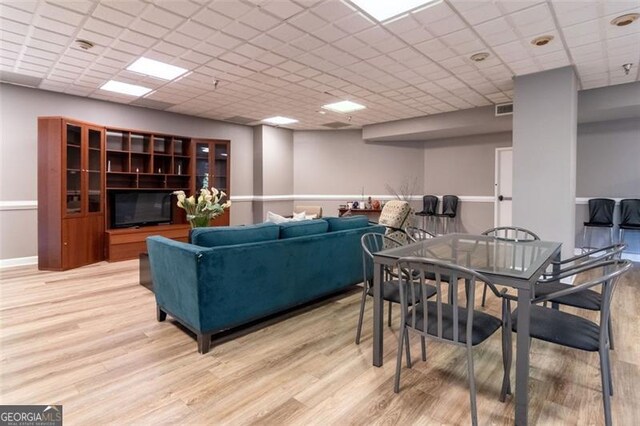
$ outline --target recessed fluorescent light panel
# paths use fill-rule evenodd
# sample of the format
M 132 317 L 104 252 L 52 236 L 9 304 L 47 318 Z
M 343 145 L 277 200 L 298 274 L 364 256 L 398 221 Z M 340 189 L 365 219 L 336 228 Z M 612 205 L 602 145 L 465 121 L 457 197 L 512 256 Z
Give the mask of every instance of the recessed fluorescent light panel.
M 268 118 L 261 120 L 264 122 L 275 125 L 283 125 L 292 124 L 298 122 L 298 120 L 290 118 L 280 116 L 276 116 L 274 117 Z
M 367 108 L 360 104 L 350 101 L 341 101 L 335 103 L 329 104 L 322 106 L 322 108 L 336 112 L 342 113 L 346 113 L 361 110 Z
M 145 87 L 111 80 L 99 88 L 102 90 L 104 90 L 123 94 L 140 97 L 150 92 L 152 89 Z
M 141 57 L 129 66 L 127 70 L 155 77 L 166 80 L 172 80 L 187 72 L 188 70 L 183 68 L 146 58 Z
M 380 22 L 386 21 L 421 7 L 441 2 L 443 0 L 348 0 L 352 3 Z

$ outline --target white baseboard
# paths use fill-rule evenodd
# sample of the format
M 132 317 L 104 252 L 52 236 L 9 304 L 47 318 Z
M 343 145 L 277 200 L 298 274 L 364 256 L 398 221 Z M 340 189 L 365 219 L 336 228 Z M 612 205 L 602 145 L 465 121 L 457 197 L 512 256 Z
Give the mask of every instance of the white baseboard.
M 23 266 L 33 265 L 37 265 L 38 261 L 38 256 L 31 256 L 27 257 L 16 258 L 4 259 L 0 259 L 0 269 Z

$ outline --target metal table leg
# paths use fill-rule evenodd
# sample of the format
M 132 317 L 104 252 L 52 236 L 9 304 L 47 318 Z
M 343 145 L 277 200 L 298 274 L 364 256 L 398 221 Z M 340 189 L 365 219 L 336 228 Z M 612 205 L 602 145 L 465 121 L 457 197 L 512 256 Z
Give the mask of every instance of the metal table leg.
M 527 425 L 528 419 L 528 393 L 530 336 L 529 338 L 530 320 L 531 296 L 530 290 L 521 288 L 517 292 L 518 302 L 518 324 L 516 354 L 516 397 L 515 424 L 519 426 Z
M 383 265 L 374 263 L 374 282 L 373 280 L 374 306 L 373 343 L 373 365 L 379 367 L 383 365 L 383 306 L 382 287 L 381 282 L 383 270 Z

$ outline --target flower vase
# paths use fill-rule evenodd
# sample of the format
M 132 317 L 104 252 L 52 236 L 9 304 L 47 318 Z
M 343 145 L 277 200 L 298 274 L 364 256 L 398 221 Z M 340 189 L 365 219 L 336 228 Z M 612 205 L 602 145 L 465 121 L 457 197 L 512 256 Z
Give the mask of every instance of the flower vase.
M 191 228 L 205 227 L 209 226 L 210 220 L 209 216 L 208 215 L 200 216 L 196 216 L 188 215 L 188 217 L 187 218 L 191 226 Z

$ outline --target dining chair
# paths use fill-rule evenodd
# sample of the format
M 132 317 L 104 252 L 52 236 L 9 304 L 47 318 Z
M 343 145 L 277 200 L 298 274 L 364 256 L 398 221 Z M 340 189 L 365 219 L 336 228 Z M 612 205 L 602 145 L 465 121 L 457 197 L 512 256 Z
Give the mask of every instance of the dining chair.
M 536 295 L 532 300 L 530 315 L 529 333 L 530 337 L 567 347 L 599 353 L 603 401 L 606 426 L 612 425 L 611 409 L 612 381 L 609 348 L 609 330 L 608 323 L 612 298 L 619 278 L 632 267 L 632 263 L 627 260 L 614 259 L 573 269 L 565 273 L 556 275 L 557 279 L 573 277 L 583 273 L 589 274 L 589 281 L 544 295 Z M 595 286 L 600 286 L 602 297 L 599 324 L 580 316 L 538 305 L 539 303 L 590 291 Z M 518 332 L 517 309 L 507 316 L 507 329 Z M 503 299 L 506 303 L 508 312 L 510 310 L 510 302 L 515 296 L 505 295 Z M 591 277 L 596 274 L 595 278 Z
M 361 299 L 356 338 L 355 343 L 359 344 L 360 340 L 366 300 L 368 296 L 373 296 L 373 254 L 382 250 L 397 247 L 403 245 L 400 241 L 386 235 L 375 233 L 366 233 L 361 238 L 361 242 L 363 253 L 363 290 Z M 399 288 L 397 278 L 401 270 L 385 267 L 384 269 L 382 282 L 383 300 L 389 302 L 388 307 L 388 326 L 391 326 L 392 308 L 392 304 L 400 304 L 400 299 Z M 426 285 L 425 290 L 426 299 L 432 297 L 436 291 L 435 287 Z M 410 303 L 418 302 L 417 298 Z
M 626 246 L 625 244 L 615 244 L 604 248 L 598 249 L 561 261 L 553 262 L 552 265 L 557 268 L 555 272 L 545 273 L 535 286 L 535 296 L 545 296 L 560 291 L 573 288 L 573 285 L 560 282 L 558 275 L 566 274 L 571 271 L 597 263 L 610 260 L 619 259 Z M 577 293 L 573 293 L 551 299 L 552 305 L 564 305 L 587 310 L 598 311 L 602 310 L 602 294 L 593 290 L 587 290 Z M 609 329 L 610 349 L 614 349 L 611 314 L 609 316 L 607 325 Z
M 387 227 L 385 234 L 405 244 L 407 240 L 405 229 L 408 226 L 412 210 L 411 207 L 407 201 L 395 200 L 389 200 L 384 206 L 381 211 L 378 224 Z
M 424 195 L 423 198 L 423 210 L 414 214 L 423 218 L 423 229 L 429 229 L 429 224 L 435 221 L 435 217 L 437 213 L 437 209 L 439 200 L 437 196 L 431 195 Z
M 454 230 L 457 230 L 456 221 L 459 199 L 459 197 L 452 195 L 444 195 L 442 201 L 442 213 L 434 215 L 438 218 L 445 220 L 445 222 L 442 226 L 443 234 L 449 233 L 450 223 L 453 222 Z M 436 227 L 436 234 L 437 232 L 437 225 Z
M 500 400 L 504 401 L 507 394 L 511 393 L 508 369 L 511 362 L 511 343 L 507 340 L 511 333 L 505 329 L 506 317 L 509 313 L 507 301 L 503 300 L 503 319 L 498 318 L 474 309 L 476 283 L 480 281 L 485 282 L 497 297 L 507 293 L 506 289 L 499 292 L 492 282 L 485 276 L 467 268 L 432 259 L 416 257 L 405 257 L 398 260 L 397 268 L 408 272 L 399 277 L 400 287 L 402 333 L 399 339 L 394 390 L 397 394 L 400 390 L 400 381 L 403 347 L 405 343 L 409 347 L 408 333 L 412 332 L 426 338 L 466 348 L 472 423 L 477 426 L 476 391 L 473 358 L 473 348 L 487 339 L 497 331 L 502 328 L 503 377 Z M 429 273 L 435 276 L 436 301 L 427 301 L 425 288 L 429 285 L 426 277 Z M 461 305 L 458 301 L 458 280 L 464 280 L 468 293 L 465 304 Z M 454 296 L 451 304 L 444 302 L 442 286 L 452 286 Z M 444 275 L 451 277 L 450 283 L 440 279 Z M 407 356 L 407 367 L 411 368 L 410 352 Z M 423 350 L 423 360 L 426 361 L 426 350 Z M 418 299 L 419 303 L 410 303 Z M 424 288 L 420 293 L 419 287 Z
M 625 231 L 640 231 L 640 199 L 623 199 L 620 203 L 621 209 L 619 229 L 619 242 L 624 242 Z
M 595 198 L 588 200 L 589 216 L 588 222 L 584 222 L 582 251 L 593 248 L 591 244 L 592 228 L 610 228 L 609 237 L 610 241 L 609 244 L 613 244 L 613 216 L 616 200 L 604 198 Z
M 489 229 L 481 233 L 481 235 L 492 236 L 498 239 L 509 241 L 530 241 L 541 240 L 534 232 L 524 228 L 513 226 L 503 226 Z M 481 307 L 485 307 L 486 301 L 487 285 L 484 285 Z
M 405 230 L 410 241 L 412 242 L 421 241 L 432 238 L 437 237 L 434 234 L 422 228 L 415 227 L 411 226 L 407 226 Z

